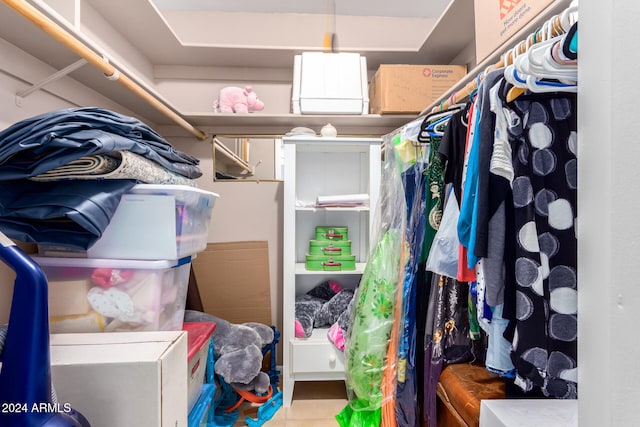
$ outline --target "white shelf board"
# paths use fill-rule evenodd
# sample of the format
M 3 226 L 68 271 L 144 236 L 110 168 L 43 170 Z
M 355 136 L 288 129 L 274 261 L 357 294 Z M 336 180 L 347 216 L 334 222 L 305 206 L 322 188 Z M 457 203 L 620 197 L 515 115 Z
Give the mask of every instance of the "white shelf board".
M 363 274 L 365 269 L 366 263 L 356 263 L 356 270 L 334 271 L 311 271 L 307 270 L 304 263 L 296 263 L 295 268 L 295 274 L 298 275 L 359 275 Z
M 296 211 L 315 212 L 323 211 L 334 212 L 338 211 L 345 212 L 367 212 L 371 209 L 367 206 L 363 206 L 361 207 L 296 207 Z
M 309 127 L 319 134 L 321 128 L 329 122 L 336 128 L 339 136 L 349 136 L 360 135 L 379 136 L 390 132 L 418 116 L 416 115 L 382 115 L 376 114 L 354 115 L 312 115 L 290 114 L 268 114 L 261 112 L 242 114 L 206 112 L 184 112 L 184 117 L 189 123 L 202 128 L 211 128 L 211 131 L 218 135 L 284 135 L 295 127 Z

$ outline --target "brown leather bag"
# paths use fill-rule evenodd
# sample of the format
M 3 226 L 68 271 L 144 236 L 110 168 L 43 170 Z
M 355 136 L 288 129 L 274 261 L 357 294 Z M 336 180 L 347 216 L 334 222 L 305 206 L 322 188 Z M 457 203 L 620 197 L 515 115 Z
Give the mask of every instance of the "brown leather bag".
M 437 387 L 438 404 L 437 409 L 437 427 L 479 426 L 480 406 L 480 401 L 484 399 L 505 399 L 505 381 L 497 375 L 488 371 L 483 365 L 463 363 L 447 365 L 441 373 Z

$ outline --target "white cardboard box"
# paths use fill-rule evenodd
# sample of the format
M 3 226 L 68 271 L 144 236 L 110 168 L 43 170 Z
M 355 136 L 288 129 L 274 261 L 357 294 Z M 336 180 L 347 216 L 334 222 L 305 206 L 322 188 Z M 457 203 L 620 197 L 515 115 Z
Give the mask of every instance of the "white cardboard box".
M 549 427 L 578 427 L 578 400 L 540 399 L 492 399 L 481 401 L 480 416 L 480 427 L 538 427 L 542 426 Z
M 60 404 L 69 404 L 84 415 L 93 427 L 187 427 L 187 334 L 183 331 L 163 331 L 159 332 L 139 332 L 80 334 L 51 334 L 51 347 L 52 380 Z

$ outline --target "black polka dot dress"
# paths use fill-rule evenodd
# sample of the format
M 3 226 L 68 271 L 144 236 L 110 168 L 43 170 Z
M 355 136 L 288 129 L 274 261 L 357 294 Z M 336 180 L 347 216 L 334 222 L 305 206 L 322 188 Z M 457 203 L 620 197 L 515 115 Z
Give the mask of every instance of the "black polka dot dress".
M 577 186 L 577 118 L 575 94 L 538 94 L 522 96 L 506 106 L 509 110 L 510 124 L 509 129 L 515 176 L 512 184 L 516 249 L 513 257 L 515 277 L 515 327 L 512 338 L 512 359 L 517 371 L 515 383 L 527 392 L 538 388 L 545 396 L 566 399 L 577 399 L 577 244 L 575 231 Z

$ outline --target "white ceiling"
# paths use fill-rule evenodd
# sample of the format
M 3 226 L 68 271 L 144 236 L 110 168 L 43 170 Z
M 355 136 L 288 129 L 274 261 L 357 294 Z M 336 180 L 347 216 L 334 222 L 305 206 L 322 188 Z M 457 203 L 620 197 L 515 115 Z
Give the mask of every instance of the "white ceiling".
M 328 30 L 335 33 L 335 50 L 357 52 L 366 56 L 370 70 L 382 63 L 424 63 L 421 49 L 438 18 L 452 0 L 336 0 L 336 17 L 333 21 L 326 20 L 327 0 L 121 0 L 84 0 L 155 65 L 291 68 L 294 54 L 305 51 L 322 50 L 324 33 Z
M 325 14 L 327 10 L 338 15 L 428 18 L 437 18 L 451 0 L 399 0 L 395 1 L 385 0 L 275 0 L 267 1 L 255 0 L 151 0 L 161 10 L 193 10 L 225 12 L 277 13 L 296 14 Z
M 276 68 L 287 69 L 292 67 L 294 55 L 306 51 L 322 51 L 324 34 L 327 30 L 335 34 L 334 50 L 357 52 L 366 56 L 369 69 L 374 70 L 382 63 L 440 63 L 441 51 L 435 58 L 428 58 L 432 49 L 425 50 L 424 44 L 441 14 L 450 4 L 452 0 L 134 0 L 82 0 L 77 8 L 85 21 L 85 5 L 97 13 L 154 66 L 198 66 Z M 17 26 L 16 14 L 0 6 L 0 36 L 30 52 L 43 51 L 44 57 L 50 48 L 37 39 L 25 38 L 26 32 Z M 74 5 L 68 0 L 30 0 L 36 3 L 47 3 L 61 11 Z M 50 63 L 56 67 L 68 65 L 68 58 L 53 58 Z M 90 35 L 104 27 L 92 25 L 82 28 Z M 336 19 L 328 20 L 325 12 L 333 7 L 335 2 Z M 73 12 L 69 12 L 69 19 L 73 19 Z M 457 53 L 452 51 L 450 57 L 454 57 Z

